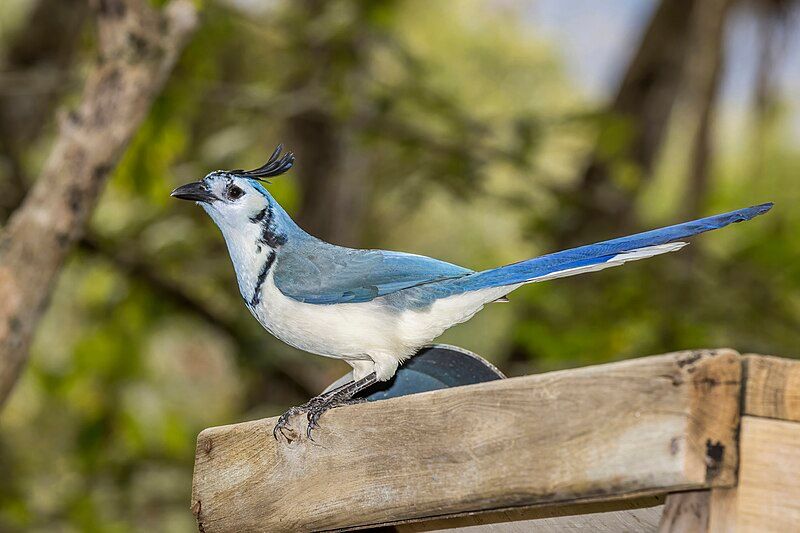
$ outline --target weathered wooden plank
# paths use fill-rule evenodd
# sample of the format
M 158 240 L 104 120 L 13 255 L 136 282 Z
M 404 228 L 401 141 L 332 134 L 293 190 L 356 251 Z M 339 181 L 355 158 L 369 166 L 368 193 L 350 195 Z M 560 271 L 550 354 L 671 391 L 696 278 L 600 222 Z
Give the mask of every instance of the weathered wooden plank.
M 712 497 L 710 531 L 740 532 L 751 531 L 784 533 L 797 530 L 800 519 L 800 423 L 747 416 L 744 416 L 741 425 L 740 452 L 741 458 L 737 488 L 717 492 Z
M 800 361 L 770 356 L 754 355 L 750 354 L 744 357 L 746 372 L 746 388 L 745 403 L 743 414 L 794 421 L 800 421 Z
M 710 490 L 702 490 L 670 494 L 666 499 L 666 503 L 658 529 L 658 533 L 707 533 L 709 525 L 709 514 Z
M 198 438 L 192 505 L 203 531 L 289 531 L 337 529 L 508 507 L 598 499 L 607 499 L 733 484 L 737 460 L 735 433 L 738 426 L 741 362 L 735 351 L 722 350 L 679 353 L 457 388 L 342 408 L 326 413 L 313 443 L 306 440 L 300 427 L 296 440 L 276 442 L 270 435 L 275 418 L 204 430 Z
M 580 531 L 616 533 L 622 531 L 634 531 L 638 533 L 656 532 L 664 507 L 664 497 L 658 496 L 613 501 L 518 509 L 490 512 L 467 516 L 410 523 L 396 526 L 398 533 L 419 533 L 438 532 L 459 533 L 499 533 L 576 532 Z
M 709 503 L 709 532 L 718 533 L 734 533 L 737 531 L 735 526 L 736 516 L 736 487 L 728 487 L 724 488 L 712 488 Z

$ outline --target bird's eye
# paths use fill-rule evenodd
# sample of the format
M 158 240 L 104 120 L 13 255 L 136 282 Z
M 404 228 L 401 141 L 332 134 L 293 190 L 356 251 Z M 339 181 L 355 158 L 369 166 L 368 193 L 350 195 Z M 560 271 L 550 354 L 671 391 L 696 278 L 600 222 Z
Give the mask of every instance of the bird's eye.
M 226 191 L 226 195 L 230 200 L 236 200 L 240 198 L 244 195 L 244 191 L 236 185 L 230 185 Z

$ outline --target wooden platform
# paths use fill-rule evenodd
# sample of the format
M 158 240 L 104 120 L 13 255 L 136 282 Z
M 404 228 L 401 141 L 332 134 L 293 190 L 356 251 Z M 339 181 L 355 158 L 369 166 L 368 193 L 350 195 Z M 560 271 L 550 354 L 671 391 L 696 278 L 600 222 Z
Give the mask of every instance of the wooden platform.
M 302 416 L 294 419 L 299 426 L 290 442 L 272 439 L 273 418 L 207 429 L 198 438 L 191 507 L 201 531 L 325 531 L 384 527 L 383 531 L 420 532 L 427 531 L 494 532 L 564 531 L 794 531 L 800 523 L 800 362 L 721 349 L 684 352 L 455 388 L 336 409 L 326 413 L 312 443 L 305 438 Z

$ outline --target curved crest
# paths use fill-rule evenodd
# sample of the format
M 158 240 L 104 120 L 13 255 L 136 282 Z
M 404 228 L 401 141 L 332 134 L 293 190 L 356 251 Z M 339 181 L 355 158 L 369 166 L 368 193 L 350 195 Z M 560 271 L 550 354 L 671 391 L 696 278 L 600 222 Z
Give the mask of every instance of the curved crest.
M 279 157 L 283 149 L 283 144 L 279 144 L 266 163 L 260 167 L 247 171 L 239 169 L 229 171 L 230 173 L 267 182 L 267 178 L 280 175 L 291 169 L 296 158 L 292 152 L 287 152 L 281 157 Z

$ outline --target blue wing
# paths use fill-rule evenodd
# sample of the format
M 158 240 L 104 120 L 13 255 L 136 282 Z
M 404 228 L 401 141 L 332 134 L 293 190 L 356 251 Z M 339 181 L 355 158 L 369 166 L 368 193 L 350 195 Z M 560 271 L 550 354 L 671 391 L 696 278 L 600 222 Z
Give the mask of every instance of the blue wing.
M 474 271 L 453 264 L 423 256 L 391 251 L 347 249 L 316 241 L 311 243 L 307 242 L 281 252 L 276 262 L 274 277 L 275 284 L 283 294 L 301 302 L 317 304 L 353 303 L 369 301 L 377 297 L 423 284 L 450 279 L 470 274 Z

